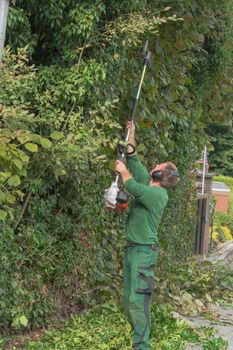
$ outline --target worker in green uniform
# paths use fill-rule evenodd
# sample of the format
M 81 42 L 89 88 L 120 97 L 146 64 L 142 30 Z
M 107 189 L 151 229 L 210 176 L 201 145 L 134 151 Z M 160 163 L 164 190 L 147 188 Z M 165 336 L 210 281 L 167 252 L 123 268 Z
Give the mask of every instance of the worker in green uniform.
M 150 308 L 152 295 L 154 288 L 153 283 L 155 266 L 158 258 L 157 242 L 158 242 L 157 232 L 159 223 L 168 200 L 167 188 L 174 186 L 177 182 L 179 178 L 176 166 L 170 162 L 166 162 L 155 166 L 150 172 L 143 166 L 135 152 L 132 156 L 127 156 L 127 167 L 121 160 L 116 160 L 115 165 L 115 169 L 121 176 L 125 188 L 134 198 L 131 202 L 125 230 L 127 241 L 123 265 L 124 277 L 124 288 L 123 292 L 124 306 L 126 312 L 133 331 L 133 350 L 150 350 L 150 328 L 151 324 L 150 313 Z M 127 126 L 130 130 L 129 142 L 135 146 L 135 126 L 133 122 L 128 122 Z

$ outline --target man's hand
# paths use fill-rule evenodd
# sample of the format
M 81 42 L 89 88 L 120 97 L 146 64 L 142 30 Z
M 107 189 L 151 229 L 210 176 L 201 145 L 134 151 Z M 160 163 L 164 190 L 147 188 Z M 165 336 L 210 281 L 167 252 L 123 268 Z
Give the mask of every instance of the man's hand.
M 128 121 L 127 124 L 127 128 L 130 129 L 130 137 L 133 137 L 134 139 L 135 135 L 135 125 L 133 121 Z
M 121 174 L 122 179 L 123 183 L 124 183 L 131 178 L 132 178 L 132 177 L 125 165 L 124 162 L 120 161 L 121 160 L 116 160 L 115 163 L 115 170 L 119 173 Z
M 134 146 L 136 146 L 135 135 L 135 125 L 133 121 L 128 121 L 127 124 L 127 128 L 130 129 L 129 140 L 130 143 Z

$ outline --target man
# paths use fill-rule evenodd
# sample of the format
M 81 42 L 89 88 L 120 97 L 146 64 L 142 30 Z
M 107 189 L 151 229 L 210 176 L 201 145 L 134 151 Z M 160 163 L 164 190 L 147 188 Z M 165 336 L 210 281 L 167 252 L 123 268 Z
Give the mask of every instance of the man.
M 128 318 L 133 330 L 133 349 L 142 350 L 150 350 L 150 308 L 153 289 L 153 282 L 155 265 L 158 259 L 157 242 L 157 231 L 163 212 L 168 200 L 167 189 L 175 185 L 178 181 L 179 176 L 175 165 L 169 161 L 155 166 L 149 173 L 139 160 L 135 152 L 132 156 L 127 156 L 127 161 L 128 169 L 122 161 L 118 160 L 115 163 L 115 169 L 121 176 L 125 189 L 135 198 L 131 202 L 128 217 L 126 223 L 126 232 L 127 244 L 124 259 L 124 289 L 123 293 L 124 305 Z M 129 142 L 135 146 L 135 126 L 133 122 L 128 122 L 127 126 L 130 130 Z

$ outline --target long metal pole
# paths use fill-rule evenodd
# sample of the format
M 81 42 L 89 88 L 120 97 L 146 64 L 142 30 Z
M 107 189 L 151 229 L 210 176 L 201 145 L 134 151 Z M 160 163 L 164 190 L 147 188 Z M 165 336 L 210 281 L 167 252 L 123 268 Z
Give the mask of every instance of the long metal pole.
M 3 52 L 5 41 L 6 29 L 7 25 L 7 21 L 9 6 L 10 0 L 0 0 L 0 64 L 2 61 Z
M 130 120 L 133 121 L 135 120 L 137 107 L 143 82 L 146 71 L 149 65 L 149 61 L 151 53 L 150 52 L 148 49 L 148 41 L 146 41 L 146 42 L 143 53 L 144 55 L 144 59 L 143 68 L 139 84 L 137 91 L 136 98 L 135 96 L 133 107 L 131 113 Z M 130 134 L 130 129 L 128 129 L 125 139 L 126 142 L 128 142 Z M 116 176 L 115 182 L 118 183 L 120 176 L 118 173 Z M 126 157 L 124 151 L 121 155 L 120 153 L 120 157 L 122 158 Z
M 206 145 L 204 148 L 204 155 L 203 166 L 203 170 L 202 185 L 202 194 L 204 194 L 205 180 L 206 166 L 207 150 Z

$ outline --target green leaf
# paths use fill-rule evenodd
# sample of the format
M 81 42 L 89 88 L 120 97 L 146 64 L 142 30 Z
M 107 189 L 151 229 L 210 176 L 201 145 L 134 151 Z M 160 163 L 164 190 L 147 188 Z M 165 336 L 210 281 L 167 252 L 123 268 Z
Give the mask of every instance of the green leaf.
M 38 152 L 38 146 L 35 144 L 31 143 L 27 143 L 24 145 L 27 150 L 34 153 Z
M 145 151 L 146 150 L 146 146 L 143 144 L 139 144 L 137 148 L 138 151 L 141 152 Z
M 0 191 L 0 203 L 3 203 L 5 200 L 5 194 L 1 189 Z
M 22 191 L 18 190 L 16 190 L 15 193 L 19 196 L 21 200 L 23 200 L 24 194 Z
M 28 323 L 28 318 L 27 320 L 26 316 L 21 316 L 19 319 L 20 324 L 26 327 Z
M 0 209 L 0 220 L 3 221 L 5 220 L 7 216 L 7 212 Z
M 6 202 L 10 204 L 14 204 L 16 200 L 16 197 L 9 192 L 8 192 L 5 194 Z
M 8 185 L 10 186 L 17 187 L 21 182 L 21 181 L 18 175 L 14 175 L 10 177 L 7 181 Z
M 28 155 L 22 153 L 21 155 L 20 153 L 20 158 L 24 161 L 22 162 L 28 163 L 30 159 Z
M 0 176 L 5 180 L 11 176 L 11 173 L 9 172 L 0 172 Z
M 55 140 L 60 140 L 63 136 L 64 138 L 64 134 L 61 132 L 53 132 L 50 136 L 51 138 Z
M 8 128 L 3 128 L 1 131 L 1 135 L 6 136 L 12 136 L 12 131 Z
M 36 134 L 31 134 L 30 136 L 30 140 L 35 143 L 40 143 L 42 138 L 40 135 Z
M 52 142 L 46 138 L 41 138 L 40 143 L 41 144 L 43 148 L 47 149 L 51 148 L 52 144 Z
M 67 174 L 66 170 L 62 168 L 59 168 L 54 171 L 55 175 L 59 176 L 66 175 Z
M 106 155 L 100 155 L 95 158 L 97 160 L 101 160 L 106 159 Z
M 25 168 L 17 172 L 18 174 L 18 175 L 26 177 L 27 175 L 27 171 Z
M 17 159 L 14 159 L 13 162 L 16 167 L 21 170 L 23 165 L 21 161 Z
M 19 144 L 23 144 L 29 141 L 30 141 L 30 137 L 28 135 L 24 134 L 20 134 L 17 136 L 17 140 L 21 143 Z

